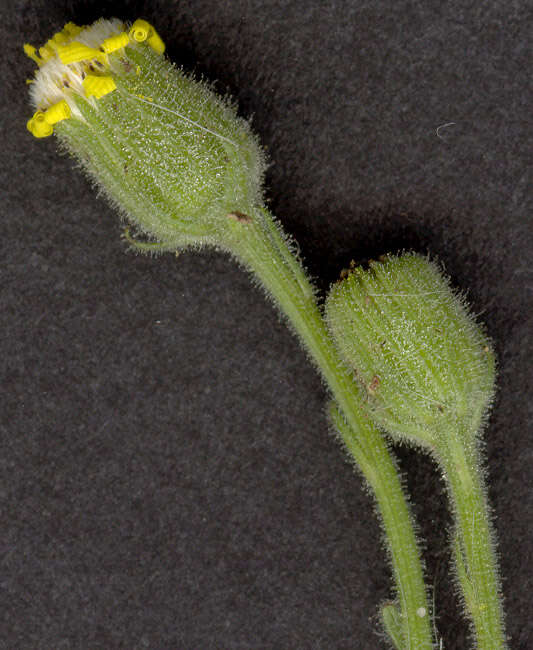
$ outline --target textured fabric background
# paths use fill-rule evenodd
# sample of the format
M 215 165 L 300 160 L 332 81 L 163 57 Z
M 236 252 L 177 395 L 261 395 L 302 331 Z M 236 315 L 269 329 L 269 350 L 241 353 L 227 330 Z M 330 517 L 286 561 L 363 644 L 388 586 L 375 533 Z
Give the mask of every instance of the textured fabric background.
M 237 98 L 242 115 L 250 116 L 271 158 L 266 191 L 272 210 L 299 242 L 304 259 L 323 292 L 346 263 L 408 248 L 442 259 L 455 284 L 464 290 L 493 338 L 499 361 L 499 389 L 485 437 L 490 498 L 496 520 L 511 648 L 533 649 L 532 337 L 533 281 L 531 66 L 532 3 L 525 1 L 277 1 L 87 2 L 5 0 L 0 4 L 2 261 L 1 266 L 0 647 L 8 649 L 315 649 L 382 648 L 376 607 L 390 595 L 390 577 L 371 500 L 328 426 L 322 382 L 281 318 L 246 274 L 225 257 L 210 252 L 148 259 L 125 253 L 119 221 L 67 158 L 56 155 L 54 138 L 37 141 L 24 128 L 30 114 L 25 83 L 34 66 L 20 48 L 25 41 L 39 45 L 70 20 L 83 24 L 100 17 L 145 18 L 154 23 L 167 44 L 169 56 Z M 448 650 L 469 648 L 468 633 L 456 601 L 446 535 L 451 522 L 439 473 L 428 458 L 400 447 L 398 453 L 426 547 L 425 557 L 435 595 L 438 633 Z

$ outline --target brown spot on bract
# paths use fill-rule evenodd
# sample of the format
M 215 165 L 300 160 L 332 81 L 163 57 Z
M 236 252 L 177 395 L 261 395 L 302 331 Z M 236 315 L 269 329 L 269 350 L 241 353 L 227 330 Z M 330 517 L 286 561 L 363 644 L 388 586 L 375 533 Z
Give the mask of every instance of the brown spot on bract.
M 239 211 L 234 211 L 227 214 L 227 218 L 228 218 L 241 223 L 250 223 L 252 222 L 252 218 L 248 215 Z
M 120 58 L 119 60 L 120 62 L 124 67 L 126 73 L 130 73 L 134 68 L 134 66 L 128 59 L 124 58 Z
M 373 395 L 375 394 L 380 385 L 380 379 L 378 375 L 374 375 L 369 385 L 368 386 L 368 392 Z

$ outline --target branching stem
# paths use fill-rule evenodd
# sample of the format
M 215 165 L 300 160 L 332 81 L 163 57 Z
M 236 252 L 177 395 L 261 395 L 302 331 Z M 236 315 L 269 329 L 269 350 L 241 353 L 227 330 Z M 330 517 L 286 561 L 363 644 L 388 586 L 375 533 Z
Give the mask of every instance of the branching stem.
M 338 407 L 333 410 L 334 421 L 345 443 L 375 495 L 389 547 L 401 620 L 402 638 L 401 650 L 429 650 L 432 646 L 430 615 L 419 550 L 413 528 L 412 520 L 395 463 L 383 436 L 364 414 L 361 408 L 361 396 L 357 385 L 336 352 L 315 299 L 315 292 L 299 262 L 291 251 L 282 232 L 265 210 L 247 224 L 235 223 L 235 236 L 230 247 L 246 267 L 254 273 L 268 293 L 274 300 L 302 341 L 306 350 L 320 371 Z

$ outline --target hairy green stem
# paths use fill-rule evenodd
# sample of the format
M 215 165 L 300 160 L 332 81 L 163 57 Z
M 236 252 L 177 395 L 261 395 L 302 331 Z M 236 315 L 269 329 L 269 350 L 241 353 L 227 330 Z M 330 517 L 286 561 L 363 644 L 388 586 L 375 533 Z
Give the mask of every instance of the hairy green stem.
M 392 564 L 401 615 L 402 643 L 401 650 L 423 650 L 432 648 L 430 616 L 420 556 L 407 503 L 396 466 L 382 434 L 363 414 L 359 390 L 353 378 L 339 357 L 329 335 L 315 298 L 315 293 L 301 265 L 291 251 L 284 236 L 269 214 L 265 211 L 256 215 L 252 223 L 236 223 L 231 248 L 243 264 L 256 275 L 277 304 L 301 339 L 308 353 L 320 371 L 340 409 L 334 411 L 334 419 L 349 451 L 354 457 L 369 485 L 373 489 L 385 531 Z
M 481 464 L 475 444 L 467 446 L 455 436 L 443 439 L 439 448 L 441 465 L 444 470 L 455 515 L 456 527 L 453 548 L 456 568 L 467 610 L 473 626 L 477 647 L 481 650 L 504 650 L 507 646 L 504 630 L 501 591 L 498 577 L 493 530 L 491 526 L 485 487 L 480 470 Z
M 361 430 L 353 431 L 338 409 L 334 407 L 332 411 L 333 420 L 347 447 L 355 459 L 368 483 L 375 495 L 387 540 L 401 610 L 404 620 L 406 616 L 410 620 L 403 626 L 401 643 L 397 645 L 398 650 L 406 648 L 432 648 L 430 637 L 429 618 L 430 614 L 426 604 L 422 572 L 411 517 L 398 475 L 398 471 L 384 441 L 374 428 L 372 436 L 361 436 Z

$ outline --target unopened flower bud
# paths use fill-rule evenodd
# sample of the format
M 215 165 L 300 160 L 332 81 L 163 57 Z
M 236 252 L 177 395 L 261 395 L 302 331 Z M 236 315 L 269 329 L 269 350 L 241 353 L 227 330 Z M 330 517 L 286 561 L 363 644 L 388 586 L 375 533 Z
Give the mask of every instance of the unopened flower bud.
M 493 393 L 494 381 L 494 359 L 489 341 L 471 316 L 463 298 L 456 294 L 435 264 L 416 254 L 386 257 L 383 262 L 371 262 L 369 270 L 354 267 L 344 279 L 333 286 L 326 303 L 328 325 L 341 355 L 354 372 L 365 392 L 367 408 L 375 422 L 391 434 L 436 449 L 441 436 L 457 430 L 466 442 L 471 442 L 478 431 Z

